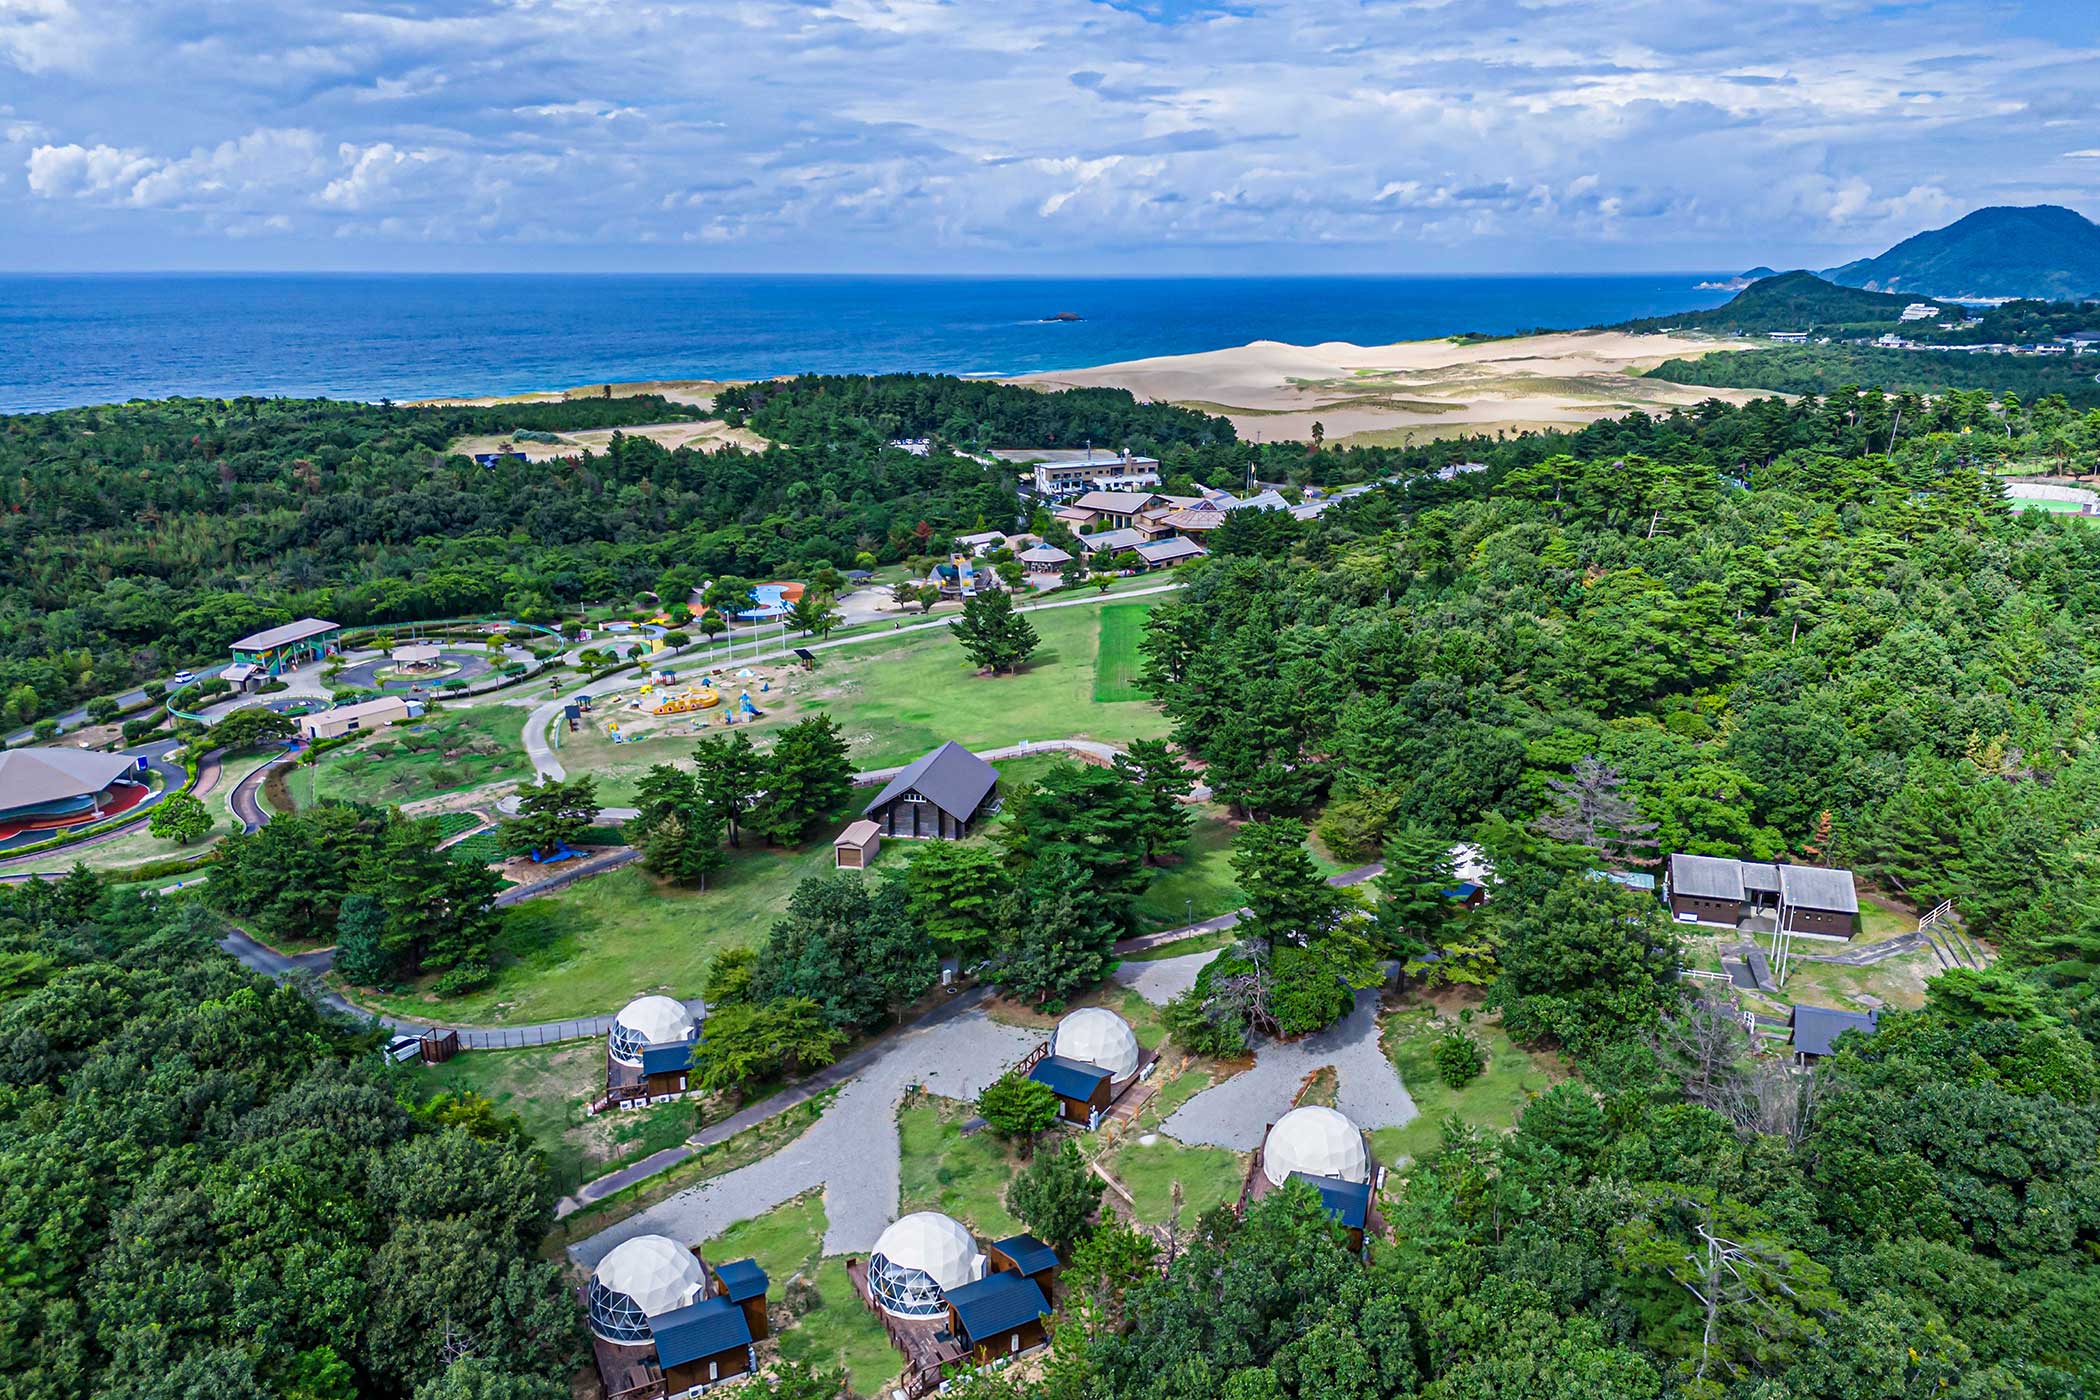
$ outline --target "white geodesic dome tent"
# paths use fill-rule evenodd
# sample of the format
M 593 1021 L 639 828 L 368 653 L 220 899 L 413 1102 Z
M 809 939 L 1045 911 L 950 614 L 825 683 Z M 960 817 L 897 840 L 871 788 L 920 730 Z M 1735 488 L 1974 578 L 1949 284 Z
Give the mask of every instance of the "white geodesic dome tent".
M 650 1341 L 652 1335 L 649 1320 L 702 1300 L 710 1285 L 702 1262 L 689 1250 L 664 1235 L 640 1235 L 621 1243 L 604 1257 L 593 1272 L 587 1292 L 587 1312 L 591 1330 L 607 1341 L 630 1344 Z
M 1293 1172 L 1360 1183 L 1370 1182 L 1370 1166 L 1362 1135 L 1350 1119 L 1335 1109 L 1320 1105 L 1293 1109 L 1273 1125 L 1263 1147 L 1263 1173 L 1272 1185 L 1283 1185 Z
M 1120 1087 L 1136 1072 L 1140 1054 L 1138 1042 L 1130 1025 L 1115 1012 L 1102 1008 L 1085 1008 L 1070 1013 L 1057 1024 L 1051 1039 L 1050 1052 L 1056 1056 L 1081 1062 L 1109 1071 L 1113 1085 Z
M 877 1306 L 897 1317 L 926 1317 L 945 1311 L 944 1291 L 982 1278 L 985 1262 L 968 1230 L 949 1216 L 936 1212 L 919 1212 L 902 1217 L 882 1232 L 870 1255 L 867 1281 Z
M 641 1065 L 642 1051 L 651 1046 L 680 1043 L 691 1040 L 698 1020 L 681 1002 L 663 995 L 647 995 L 632 1001 L 618 1013 L 608 1037 L 609 1049 L 614 1059 L 629 1065 Z

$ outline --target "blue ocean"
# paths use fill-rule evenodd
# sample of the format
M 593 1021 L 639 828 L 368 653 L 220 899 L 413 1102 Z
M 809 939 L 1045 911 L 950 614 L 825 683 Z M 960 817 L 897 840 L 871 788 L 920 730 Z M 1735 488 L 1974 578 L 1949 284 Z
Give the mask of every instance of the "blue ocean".
M 750 378 L 797 372 L 929 371 L 1000 376 L 1221 348 L 1258 339 L 1379 343 L 1465 333 L 1579 327 L 1719 305 L 1728 293 L 1693 289 L 1708 273 L 1602 277 L 1399 277 L 1092 279 L 772 276 L 226 275 L 0 276 L 0 411 L 29 411 L 170 395 L 314 395 L 363 400 L 506 393 L 632 380 Z

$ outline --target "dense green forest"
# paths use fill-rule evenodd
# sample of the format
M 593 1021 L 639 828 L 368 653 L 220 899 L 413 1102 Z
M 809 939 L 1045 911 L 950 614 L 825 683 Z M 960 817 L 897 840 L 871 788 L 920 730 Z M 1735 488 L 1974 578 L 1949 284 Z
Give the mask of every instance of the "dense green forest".
M 1171 447 L 1233 444 L 1237 437 L 1229 421 L 1163 405 L 1140 404 L 1125 390 L 1085 389 L 1040 393 L 994 382 L 925 374 L 891 374 L 875 376 L 805 376 L 730 388 L 717 396 L 716 410 L 778 441 L 801 443 L 832 441 L 852 431 L 879 442 L 900 438 L 936 437 L 953 445 L 974 448 L 1094 447 L 1155 455 Z
M 254 977 L 211 947 L 217 924 L 193 903 L 161 905 L 107 893 L 84 871 L 64 881 L 0 888 L 0 1308 L 0 1390 L 17 1400 L 75 1400 L 119 1394 L 167 1400 L 336 1400 L 413 1395 L 419 1400 L 562 1400 L 585 1351 L 580 1315 L 555 1266 L 534 1257 L 554 1204 L 539 1157 L 516 1124 L 474 1096 L 425 1098 L 383 1064 L 375 1039 L 325 1022 L 302 991 Z
M 496 613 L 546 621 L 564 608 L 724 574 L 756 577 L 907 556 L 933 536 L 1012 520 L 1012 478 L 967 458 L 873 450 L 855 434 L 763 453 L 670 451 L 643 437 L 617 437 L 608 451 L 549 464 L 505 460 L 485 469 L 445 450 L 460 434 L 617 426 L 694 417 L 694 410 L 646 397 L 481 409 L 426 408 L 273 400 L 176 400 L 0 418 L 0 719 L 17 725 L 191 662 L 219 657 L 232 637 L 304 614 L 352 624 Z
M 1456 838 L 1495 812 L 1521 817 L 1541 804 L 1545 780 L 1592 753 L 1616 769 L 1669 849 L 1806 854 L 1852 863 L 1927 904 L 1953 896 L 1978 929 L 2034 963 L 2070 960 L 2071 911 L 2100 903 L 2081 850 L 2100 813 L 2100 757 L 2091 746 L 2100 538 L 2083 520 L 2012 513 L 1955 430 L 1902 438 L 1893 459 L 1870 453 L 1887 439 L 1894 401 L 1859 398 L 1711 411 L 1702 420 L 1600 423 L 1541 458 L 1537 439 L 1510 444 L 1492 469 L 1427 489 L 1370 493 L 1306 525 L 1237 520 L 1212 540 L 1221 557 L 1153 615 L 1150 673 L 1184 747 L 1206 759 L 1217 792 L 1253 813 L 1301 811 L 1330 794 L 1353 795 Z M 1778 412 L 1791 446 L 1747 461 L 1740 434 Z M 2089 461 L 2100 423 L 2059 412 L 2055 428 Z M 1989 396 L 1950 396 L 1987 417 Z
M 2074 210 L 2056 205 L 1984 207 L 1944 227 L 1916 234 L 1880 254 L 1827 270 L 1829 278 L 1853 287 L 1867 285 L 1952 296 L 2093 297 L 2100 294 L 2100 227 Z
M 1670 359 L 1647 373 L 1652 377 L 1690 384 L 1824 395 L 1848 386 L 1867 384 L 1915 394 L 1936 394 L 1948 389 L 2005 390 L 2027 400 L 2056 394 L 2077 408 L 2100 408 L 2100 358 L 2093 355 L 2015 356 L 1948 351 L 1887 349 L 1866 345 L 1777 345 L 1746 352 Z

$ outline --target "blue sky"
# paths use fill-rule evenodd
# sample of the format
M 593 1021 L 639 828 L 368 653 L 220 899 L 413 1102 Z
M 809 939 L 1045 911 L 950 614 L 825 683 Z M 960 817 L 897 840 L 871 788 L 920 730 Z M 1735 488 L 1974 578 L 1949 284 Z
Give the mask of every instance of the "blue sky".
M 236 269 L 1040 272 L 1573 272 L 1834 264 L 1985 204 L 2057 202 L 2100 216 L 2100 35 L 2093 2 L 1686 0 L 591 0 L 0 0 L 0 268 L 19 270 Z

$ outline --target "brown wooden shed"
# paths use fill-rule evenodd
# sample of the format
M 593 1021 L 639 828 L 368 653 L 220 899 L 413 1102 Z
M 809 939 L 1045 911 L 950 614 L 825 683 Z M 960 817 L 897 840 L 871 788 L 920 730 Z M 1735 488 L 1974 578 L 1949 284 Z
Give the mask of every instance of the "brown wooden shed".
M 882 833 L 882 827 L 874 820 L 862 819 L 849 824 L 834 841 L 835 867 L 847 869 L 867 869 L 879 855 Z

